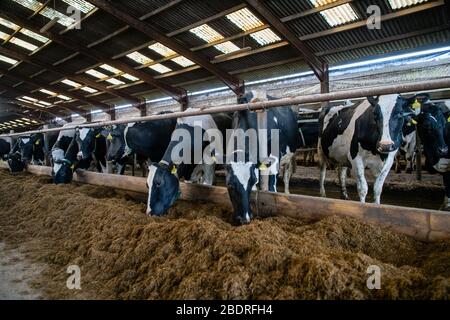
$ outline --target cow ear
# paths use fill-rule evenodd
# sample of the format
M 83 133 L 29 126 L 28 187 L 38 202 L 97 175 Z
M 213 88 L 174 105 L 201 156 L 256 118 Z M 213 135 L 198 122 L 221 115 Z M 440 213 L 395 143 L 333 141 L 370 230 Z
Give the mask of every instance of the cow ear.
M 379 100 L 379 96 L 375 97 L 376 96 L 368 96 L 367 98 L 369 102 L 372 106 L 376 106 L 378 104 Z

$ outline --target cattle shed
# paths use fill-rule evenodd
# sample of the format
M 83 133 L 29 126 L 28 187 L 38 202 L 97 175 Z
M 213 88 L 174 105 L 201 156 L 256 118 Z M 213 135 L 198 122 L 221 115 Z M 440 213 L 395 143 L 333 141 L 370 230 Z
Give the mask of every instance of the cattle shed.
M 243 299 L 262 300 L 349 299 L 446 299 L 450 298 L 450 213 L 449 157 L 450 105 L 450 0 L 1 0 L 0 13 L 0 299 L 114 299 L 215 300 Z M 212 119 L 216 128 L 222 128 L 215 116 L 229 117 L 223 129 L 236 132 L 245 113 L 247 129 L 274 129 L 290 133 L 282 137 L 284 149 L 274 156 L 265 138 L 258 134 L 257 151 L 260 158 L 250 169 L 238 161 L 222 164 L 213 153 L 215 166 L 210 177 L 204 164 L 184 179 L 183 166 L 165 158 L 169 153 L 169 141 L 180 125 L 195 127 L 188 119 Z M 363 202 L 365 176 L 370 187 L 367 202 L 372 201 L 372 190 L 382 190 L 381 204 Z M 343 163 L 331 158 L 336 144 L 351 151 Z M 156 213 L 155 200 L 163 203 L 171 191 L 174 197 L 162 214 Z M 356 141 L 363 130 L 374 137 L 373 148 Z M 337 121 L 332 142 L 324 147 L 325 134 L 332 126 Z M 140 152 L 158 129 L 157 143 Z M 437 124 L 424 131 L 426 120 L 434 119 Z M 236 219 L 246 200 L 250 209 Z M 287 139 L 293 135 L 297 141 L 292 151 Z M 276 169 L 274 183 L 264 172 Z M 393 106 L 383 103 L 396 94 Z M 322 176 L 324 163 L 328 168 L 328 176 Z M 384 151 L 386 140 L 393 150 Z M 431 152 L 439 150 L 439 160 Z M 110 155 L 119 151 L 119 159 Z

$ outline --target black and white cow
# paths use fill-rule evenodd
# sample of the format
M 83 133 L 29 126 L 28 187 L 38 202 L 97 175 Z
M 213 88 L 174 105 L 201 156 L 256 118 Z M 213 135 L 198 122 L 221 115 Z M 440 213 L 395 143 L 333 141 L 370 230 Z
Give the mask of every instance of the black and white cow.
M 320 170 L 320 190 L 321 196 L 326 197 L 324 185 L 327 165 L 334 164 L 338 169 L 341 188 L 341 195 L 343 199 L 348 199 L 345 181 L 348 168 L 353 168 L 356 174 L 357 185 L 360 201 L 365 203 L 368 187 L 365 175 L 365 168 L 369 168 L 376 178 L 374 185 L 374 202 L 379 205 L 383 184 L 392 166 L 394 159 L 402 140 L 402 129 L 405 116 L 413 113 L 411 106 L 417 96 L 407 99 L 397 95 L 388 95 L 377 98 L 370 98 L 352 106 L 324 107 L 320 119 L 320 133 L 318 147 Z
M 226 134 L 226 129 L 231 127 L 232 116 L 224 114 L 217 114 L 213 115 L 206 115 L 178 118 L 176 127 L 171 137 L 171 141 L 166 149 L 162 158 L 159 162 L 153 162 L 149 167 L 149 172 L 147 182 L 149 190 L 147 209 L 147 214 L 159 216 L 163 215 L 173 204 L 179 195 L 179 180 L 183 179 L 187 181 L 191 180 L 201 181 L 202 183 L 211 185 L 213 182 L 215 165 L 210 163 L 203 163 L 203 159 L 195 159 L 195 154 L 203 154 L 206 148 L 217 137 L 211 137 L 204 133 L 211 129 L 216 129 L 222 133 L 223 138 Z M 179 150 L 181 144 L 191 150 L 190 154 L 187 154 L 187 150 Z M 180 159 L 176 160 L 171 157 L 176 154 Z M 190 108 L 185 111 L 191 111 L 196 110 Z M 212 154 L 212 156 L 223 156 L 216 154 Z M 194 139 L 198 133 L 198 139 Z M 184 137 L 188 140 L 184 142 Z
M 45 158 L 45 146 L 44 135 L 39 133 L 40 134 L 34 134 L 27 136 L 23 136 L 19 137 L 10 152 L 8 156 L 8 162 L 11 172 L 19 172 L 24 170 L 28 164 L 43 165 Z
M 445 198 L 441 210 L 450 211 L 450 156 L 448 147 L 450 144 L 450 119 L 438 105 L 432 104 L 427 104 L 423 106 L 422 111 L 418 118 L 418 122 L 417 127 L 420 138 L 423 145 L 424 154 L 426 159 L 425 165 L 431 173 L 439 172 L 443 177 L 443 181 L 445 189 Z
M 6 156 L 10 153 L 11 149 L 12 149 L 11 140 L 10 138 L 0 138 L 0 160 L 6 160 Z
M 106 139 L 102 133 L 104 128 L 77 128 L 75 135 L 75 140 L 78 145 L 78 149 L 77 160 L 87 162 L 93 161 L 95 165 L 95 169 L 99 172 L 107 173 L 107 163 L 106 159 L 107 153 L 107 146 Z
M 64 183 L 61 181 L 66 181 L 63 177 L 68 174 L 59 171 L 66 165 L 72 166 L 66 161 L 64 161 L 66 152 L 74 139 L 76 133 L 75 129 L 68 129 L 66 130 L 61 130 L 58 135 L 57 139 L 51 150 L 51 154 L 52 174 L 55 183 Z M 67 124 L 64 126 L 71 126 L 71 124 Z M 55 178 L 58 177 L 58 179 Z
M 171 135 L 175 128 L 177 122 L 176 119 L 163 119 L 163 120 L 132 123 L 125 125 L 112 126 L 112 129 L 103 131 L 103 135 L 108 138 L 108 148 L 107 157 L 108 165 L 112 164 L 116 166 L 118 174 L 123 174 L 126 157 L 135 154 L 140 158 L 148 161 L 159 162 L 162 158 L 170 142 Z
M 257 150 L 250 148 L 250 139 L 246 139 L 244 150 L 238 148 L 232 138 L 228 142 L 226 172 L 226 183 L 228 191 L 234 210 L 234 220 L 239 224 L 248 224 L 253 216 L 250 206 L 250 191 L 255 190 L 263 170 L 267 170 L 269 177 L 269 191 L 276 192 L 277 175 L 282 171 L 285 188 L 285 192 L 289 193 L 289 180 L 293 172 L 292 164 L 295 152 L 300 145 L 300 138 L 297 121 L 297 114 L 289 107 L 267 109 L 267 159 L 256 158 L 254 152 L 259 153 L 260 143 L 259 135 L 257 139 Z M 258 129 L 257 113 L 246 110 L 234 113 L 232 126 L 233 132 L 248 132 Z M 237 102 L 242 103 L 251 103 L 276 99 L 268 96 L 264 91 L 253 91 L 248 93 Z M 278 151 L 271 150 L 272 140 L 277 138 L 272 136 L 272 130 L 278 130 L 278 142 Z
M 415 119 L 411 117 L 407 117 L 403 126 L 402 131 L 402 142 L 399 151 L 396 156 L 395 161 L 396 162 L 395 167 L 395 172 L 400 174 L 401 170 L 400 158 L 403 156 L 406 161 L 406 173 L 412 173 L 414 168 L 414 164 L 416 157 L 416 128 L 415 124 L 417 123 Z

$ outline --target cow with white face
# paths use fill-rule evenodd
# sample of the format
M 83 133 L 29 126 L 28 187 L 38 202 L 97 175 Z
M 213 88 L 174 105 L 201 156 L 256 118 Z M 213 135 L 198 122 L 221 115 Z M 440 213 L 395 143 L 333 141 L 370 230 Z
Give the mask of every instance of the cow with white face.
M 100 172 L 107 173 L 106 153 L 107 154 L 106 138 L 102 134 L 103 128 L 76 128 L 75 140 L 78 145 L 79 151 L 76 158 L 80 161 L 89 162 L 94 161 L 97 171 Z
M 28 164 L 43 165 L 45 160 L 44 139 L 44 134 L 33 134 L 29 136 L 22 136 L 18 138 L 8 157 L 8 162 L 11 172 L 19 172 L 24 170 Z
M 152 163 L 149 167 L 149 171 L 147 183 L 149 190 L 147 209 L 147 214 L 159 216 L 163 215 L 173 204 L 179 196 L 179 180 L 183 179 L 187 181 L 192 181 L 193 173 L 197 174 L 201 172 L 207 178 L 203 179 L 196 176 L 195 179 L 205 181 L 205 184 L 212 184 L 214 172 L 214 164 L 208 163 L 203 163 L 203 159 L 196 159 L 195 155 L 202 154 L 215 138 L 207 134 L 207 131 L 212 129 L 216 132 L 221 132 L 223 138 L 226 134 L 225 130 L 231 127 L 231 116 L 223 114 L 217 114 L 213 115 L 205 115 L 181 118 L 178 118 L 175 130 L 172 134 L 171 141 L 166 149 L 161 161 Z M 180 149 L 180 145 L 186 146 L 186 149 Z M 190 108 L 185 111 L 194 111 L 195 109 Z M 201 170 L 196 169 L 199 165 Z M 188 148 L 191 152 L 188 155 Z M 175 156 L 180 159 L 174 159 Z
M 61 130 L 55 143 L 52 148 L 51 152 L 52 174 L 55 184 L 63 183 L 68 180 L 64 178 L 67 176 L 68 166 L 70 170 L 72 164 L 65 161 L 65 154 L 74 139 L 75 135 L 75 129 L 70 129 L 66 130 Z M 67 124 L 63 126 L 69 126 L 72 124 Z
M 276 184 L 279 173 L 283 171 L 283 178 L 285 186 L 285 192 L 289 194 L 289 181 L 295 167 L 293 164 L 295 152 L 300 145 L 300 138 L 297 121 L 297 114 L 289 107 L 267 109 L 267 159 L 259 159 L 258 155 L 261 141 L 256 134 L 256 149 L 250 145 L 250 138 L 246 138 L 243 150 L 239 148 L 232 139 L 228 140 L 226 174 L 226 182 L 228 191 L 234 210 L 234 219 L 237 224 L 248 224 L 252 217 L 250 202 L 251 191 L 255 190 L 260 178 L 260 171 L 266 170 L 269 177 L 269 191 L 276 192 Z M 232 127 L 234 133 L 241 132 L 249 133 L 258 129 L 257 113 L 246 111 L 235 112 Z M 251 91 L 239 99 L 238 103 L 252 103 L 276 99 L 267 95 L 265 91 Z M 273 143 L 278 144 L 278 150 L 272 150 Z M 278 136 L 272 136 L 274 130 L 278 132 Z
M 341 195 L 343 199 L 348 199 L 345 181 L 348 168 L 353 168 L 356 174 L 357 185 L 360 201 L 365 202 L 368 191 L 368 187 L 365 175 L 365 168 L 369 168 L 376 178 L 374 186 L 374 202 L 379 205 L 383 184 L 391 168 L 396 154 L 402 142 L 402 129 L 405 116 L 413 114 L 412 104 L 417 100 L 417 96 L 407 99 L 397 95 L 387 95 L 376 98 L 369 98 L 361 103 L 350 106 L 325 107 L 322 111 L 319 122 L 320 129 L 319 134 L 318 151 L 320 167 L 320 188 L 321 196 L 326 197 L 324 185 L 327 165 L 332 164 L 338 168 L 341 187 Z

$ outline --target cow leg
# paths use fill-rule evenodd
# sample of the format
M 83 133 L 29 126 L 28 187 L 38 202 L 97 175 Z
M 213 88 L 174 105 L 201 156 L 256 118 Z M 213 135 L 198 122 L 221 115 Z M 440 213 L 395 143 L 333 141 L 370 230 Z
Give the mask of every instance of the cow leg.
M 282 174 L 285 191 L 286 194 L 290 194 L 289 187 L 289 183 L 292 176 L 293 172 L 295 172 L 296 165 L 295 161 L 295 154 L 293 153 L 288 153 L 281 158 L 280 165 L 280 172 L 278 173 Z
M 395 172 L 397 173 L 401 173 L 400 160 L 400 158 L 398 154 L 397 154 L 395 158 Z
M 368 186 L 364 171 L 365 167 L 364 163 L 361 157 L 359 156 L 355 157 L 354 166 L 356 175 L 357 187 L 360 200 L 360 202 L 365 203 L 367 194 L 368 192 Z
M 338 169 L 339 175 L 339 179 L 341 190 L 341 199 L 348 200 L 349 200 L 349 198 L 346 187 L 346 181 L 348 168 L 346 167 L 339 167 Z
M 391 169 L 394 159 L 395 156 L 391 155 L 390 154 L 386 160 L 385 164 L 378 175 L 375 180 L 374 187 L 374 203 L 376 204 L 380 204 L 380 200 L 383 186 L 384 182 Z
M 446 211 L 450 211 L 450 172 L 447 172 L 443 173 L 443 179 L 445 190 L 445 194 L 444 201 L 441 207 L 440 206 L 440 210 Z

